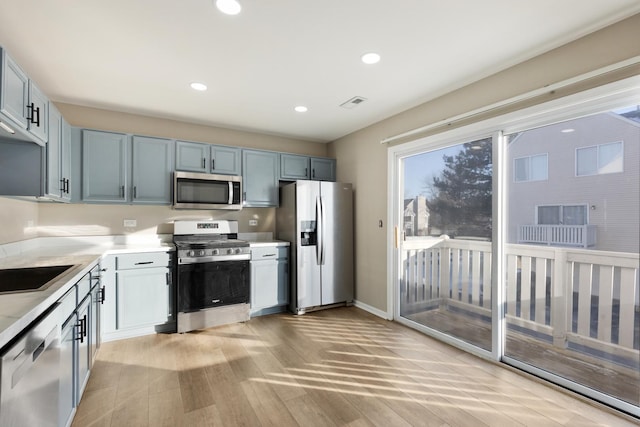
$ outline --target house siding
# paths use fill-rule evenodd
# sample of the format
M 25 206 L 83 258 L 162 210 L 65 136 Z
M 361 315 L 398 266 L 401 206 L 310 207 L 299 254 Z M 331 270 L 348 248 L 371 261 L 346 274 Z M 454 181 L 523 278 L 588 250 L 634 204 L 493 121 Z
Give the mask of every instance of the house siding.
M 536 224 L 535 210 L 537 205 L 548 205 L 587 204 L 588 224 L 597 226 L 597 245 L 592 249 L 637 253 L 640 239 L 640 206 L 638 197 L 640 193 L 640 124 L 611 113 L 603 113 L 528 131 L 515 138 L 509 146 L 508 230 L 508 240 L 513 243 L 517 242 L 518 225 Z M 623 140 L 623 172 L 588 176 L 576 176 L 576 149 Z M 547 181 L 523 182 L 513 182 L 513 159 L 548 152 L 548 177 Z M 574 128 L 574 133 L 560 133 L 564 128 Z

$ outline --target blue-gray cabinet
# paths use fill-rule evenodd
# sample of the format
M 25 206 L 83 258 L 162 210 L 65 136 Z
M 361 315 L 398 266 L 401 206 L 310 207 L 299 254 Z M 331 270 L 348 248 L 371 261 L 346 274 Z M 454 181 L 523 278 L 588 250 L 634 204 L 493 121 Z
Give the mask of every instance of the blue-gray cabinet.
M 288 278 L 288 247 L 284 246 L 262 246 L 251 248 L 251 315 L 255 316 L 284 311 L 289 301 L 288 296 L 289 281 Z
M 184 141 L 176 141 L 176 170 L 205 173 L 209 171 L 210 148 L 209 144 Z
M 173 140 L 139 136 L 134 135 L 131 139 L 126 134 L 89 130 L 84 129 L 82 133 L 82 202 L 150 204 L 170 204 L 172 195 L 171 190 L 172 181 L 174 145 Z
M 335 159 L 324 158 L 282 153 L 280 156 L 280 179 L 285 181 L 304 180 L 335 181 L 336 177 L 335 170 L 336 163 Z
M 274 152 L 255 150 L 242 150 L 242 170 L 244 199 L 244 206 L 249 207 L 277 207 L 279 203 L 279 154 Z
M 172 199 L 172 174 L 174 167 L 173 162 L 174 140 L 138 136 L 134 135 L 132 143 L 132 178 L 131 201 L 137 204 L 170 204 Z
M 233 175 L 240 175 L 241 171 L 241 148 L 186 141 L 176 141 L 176 170 L 205 173 L 211 173 Z
M 336 181 L 336 159 L 321 158 L 311 157 L 310 159 L 311 177 L 309 177 L 313 180 L 324 181 Z
M 86 202 L 100 202 L 104 203 L 115 202 L 123 203 L 127 201 L 128 165 L 128 150 L 127 135 L 119 133 L 106 132 L 90 130 L 82 130 L 82 200 Z
M 241 175 L 241 148 L 213 145 L 211 145 L 211 173 L 231 175 Z
M 50 103 L 49 114 L 49 134 L 48 141 L 46 145 L 46 163 L 45 196 L 61 201 L 69 202 L 71 199 L 71 128 L 54 105 Z
M 29 81 L 28 77 L 15 61 L 10 57 L 5 49 L 0 48 L 1 58 L 1 64 L 0 73 L 1 77 L 0 96 L 0 111 L 6 117 L 14 122 L 13 125 L 17 125 L 21 128 L 26 130 L 28 127 L 27 108 L 29 97 Z
M 37 86 L 8 54 L 6 49 L 0 48 L 0 121 L 13 132 L 11 136 L 20 139 L 30 139 L 42 145 L 48 141 L 48 98 L 41 92 Z M 20 132 L 20 130 L 26 131 L 26 133 Z
M 123 338 L 154 333 L 161 330 L 166 331 L 175 331 L 175 288 L 172 275 L 172 252 L 140 252 L 105 256 L 102 265 L 105 270 L 102 277 L 105 297 L 102 322 L 103 336 L 107 340 Z

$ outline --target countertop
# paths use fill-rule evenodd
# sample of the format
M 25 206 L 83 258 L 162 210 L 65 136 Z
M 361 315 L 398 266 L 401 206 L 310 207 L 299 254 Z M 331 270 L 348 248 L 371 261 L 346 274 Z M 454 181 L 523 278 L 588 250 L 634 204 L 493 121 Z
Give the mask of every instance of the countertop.
M 29 292 L 9 293 L 0 295 L 0 348 L 4 346 L 62 297 L 67 291 L 96 265 L 100 262 L 102 257 L 109 254 L 175 250 L 175 245 L 159 239 L 139 240 L 133 241 L 116 237 L 99 236 L 83 238 L 40 238 L 0 246 L 0 269 L 65 265 L 72 265 L 72 267 L 59 276 L 45 290 Z

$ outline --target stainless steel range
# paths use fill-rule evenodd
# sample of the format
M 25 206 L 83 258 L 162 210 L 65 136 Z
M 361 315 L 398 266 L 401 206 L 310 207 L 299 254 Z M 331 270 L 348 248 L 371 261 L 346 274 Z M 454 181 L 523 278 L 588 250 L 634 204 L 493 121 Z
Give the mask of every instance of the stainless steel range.
M 181 333 L 204 328 L 249 320 L 250 314 L 250 248 L 248 242 L 237 239 L 238 221 L 214 220 L 188 221 L 175 221 L 174 228 L 174 242 L 177 247 L 177 303 L 178 307 L 177 330 Z

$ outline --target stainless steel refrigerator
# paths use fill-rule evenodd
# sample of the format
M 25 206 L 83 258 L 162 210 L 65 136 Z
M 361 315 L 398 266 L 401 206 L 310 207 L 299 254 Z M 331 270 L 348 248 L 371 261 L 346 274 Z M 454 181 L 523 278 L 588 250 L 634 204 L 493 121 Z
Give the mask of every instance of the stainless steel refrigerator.
M 353 258 L 353 193 L 351 184 L 330 182 L 300 180 L 281 187 L 280 207 L 276 210 L 276 235 L 278 239 L 290 242 L 290 310 L 297 314 L 342 303 L 352 304 L 354 291 Z

